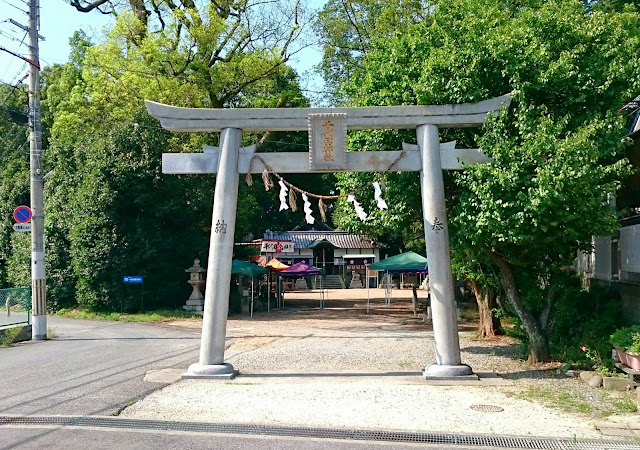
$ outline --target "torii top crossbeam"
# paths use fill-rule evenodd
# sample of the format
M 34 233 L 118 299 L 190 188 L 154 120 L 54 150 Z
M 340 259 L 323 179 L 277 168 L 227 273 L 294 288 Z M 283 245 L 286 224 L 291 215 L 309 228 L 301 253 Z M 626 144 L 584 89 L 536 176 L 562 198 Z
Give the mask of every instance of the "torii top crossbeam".
M 511 101 L 509 94 L 472 104 L 366 107 L 324 108 L 261 108 L 209 109 L 174 107 L 150 101 L 145 101 L 148 113 L 157 119 L 166 130 L 186 132 L 211 132 L 220 131 L 225 128 L 237 128 L 246 131 L 306 131 L 308 127 L 308 116 L 316 114 L 346 114 L 346 127 L 351 130 L 368 129 L 414 129 L 421 125 L 430 124 L 443 128 L 452 127 L 472 127 L 482 125 L 486 120 L 487 114 L 498 111 L 503 104 L 508 106 Z

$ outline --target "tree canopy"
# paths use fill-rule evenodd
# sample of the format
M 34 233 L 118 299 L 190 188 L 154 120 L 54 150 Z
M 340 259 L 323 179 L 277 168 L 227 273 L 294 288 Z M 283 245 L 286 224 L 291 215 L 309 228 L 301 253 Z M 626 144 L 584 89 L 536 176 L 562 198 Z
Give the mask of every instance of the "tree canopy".
M 261 4 L 227 4 L 227 10 L 208 2 L 163 3 L 147 2 L 151 16 L 140 11 L 145 2 L 132 2 L 120 8 L 109 2 L 82 2 L 86 11 L 107 8 L 117 19 L 103 42 L 95 45 L 79 32 L 72 39 L 72 54 L 68 64 L 52 67 L 43 73 L 43 120 L 48 138 L 44 164 L 53 174 L 47 179 L 45 191 L 48 297 L 51 308 L 81 306 L 99 310 L 139 309 L 139 293 L 122 286 L 122 274 L 144 274 L 147 307 L 176 306 L 189 294 L 183 271 L 196 257 L 205 261 L 215 176 L 163 176 L 161 169 L 161 152 L 199 152 L 203 144 L 217 144 L 218 134 L 173 134 L 164 130 L 147 114 L 142 100 L 149 99 L 174 105 L 197 107 L 273 107 L 306 105 L 294 71 L 286 65 L 292 43 L 298 38 L 300 26 L 296 22 L 302 13 L 295 4 L 270 2 L 271 12 L 292 6 L 294 12 L 272 22 Z M 263 215 L 278 198 L 268 199 L 261 186 L 243 187 L 236 225 L 236 239 L 259 232 L 276 219 Z M 243 136 L 248 142 L 261 141 L 260 151 L 268 151 L 282 140 L 293 146 L 301 138 L 275 134 Z M 284 223 L 296 220 L 292 215 L 284 215 Z
M 577 250 L 589 248 L 591 236 L 616 229 L 616 213 L 607 206 L 607 195 L 614 193 L 630 170 L 620 154 L 625 145 L 623 119 L 616 114 L 625 101 L 637 94 L 639 76 L 640 16 L 630 8 L 624 12 L 586 11 L 581 2 L 567 0 L 513 3 L 499 0 L 481 3 L 465 0 L 435 3 L 430 18 L 388 38 L 376 40 L 364 58 L 362 69 L 343 85 L 345 94 L 353 105 L 439 104 L 473 102 L 511 92 L 513 106 L 490 120 L 483 130 L 442 130 L 442 140 L 457 139 L 461 147 L 478 146 L 494 160 L 491 164 L 472 166 L 453 177 L 448 206 L 454 244 L 453 251 L 493 265 L 528 334 L 532 360 L 549 358 L 547 335 L 553 323 L 555 281 L 574 258 Z M 396 229 L 406 236 L 409 231 L 421 230 L 421 218 L 406 211 L 420 211 L 418 176 L 394 173 L 386 177 L 388 212 L 378 212 L 365 228 L 389 233 Z M 399 149 L 400 140 L 415 139 L 400 132 L 354 133 L 350 143 L 354 150 Z M 335 221 L 352 229 L 361 226 L 339 208 Z M 340 187 L 347 190 L 363 178 L 350 173 L 340 177 Z
M 0 220 L 0 286 L 10 283 L 23 286 L 29 284 L 30 274 L 29 252 L 30 244 L 28 233 L 15 233 L 12 228 L 13 222 L 13 210 L 19 205 L 25 205 L 29 204 L 28 133 L 25 121 L 28 109 L 27 92 L 21 85 L 15 86 L 0 86 Z M 26 250 L 26 261 L 24 252 L 12 252 L 14 247 Z
M 252 99 L 251 92 L 257 93 L 287 62 L 293 53 L 297 50 L 306 21 L 306 12 L 298 0 L 285 0 L 222 2 L 199 0 L 183 0 L 164 2 L 149 0 L 130 0 L 126 2 L 69 0 L 70 5 L 82 12 L 97 11 L 117 17 L 117 23 L 114 29 L 121 39 L 111 42 L 105 53 L 118 58 L 101 67 L 116 72 L 126 68 L 118 56 L 135 50 L 140 58 L 136 60 L 128 59 L 138 64 L 137 70 L 171 83 L 174 88 L 194 84 L 200 86 L 201 92 L 192 94 L 170 91 L 183 99 L 182 104 L 211 107 L 246 106 Z
M 329 0 L 318 14 L 314 26 L 323 46 L 323 57 L 318 67 L 334 97 L 334 101 L 344 101 L 340 87 L 343 81 L 347 80 L 357 72 L 361 71 L 364 58 L 376 40 L 390 38 L 396 33 L 401 33 L 409 26 L 429 19 L 429 8 L 426 2 L 419 0 L 398 0 L 391 2 L 382 2 L 378 0 Z

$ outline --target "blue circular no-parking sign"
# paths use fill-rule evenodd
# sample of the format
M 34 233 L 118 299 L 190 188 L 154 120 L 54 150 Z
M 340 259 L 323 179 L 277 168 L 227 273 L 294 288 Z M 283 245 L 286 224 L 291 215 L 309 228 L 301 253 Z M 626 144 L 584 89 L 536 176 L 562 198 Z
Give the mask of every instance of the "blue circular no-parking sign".
M 32 217 L 32 213 L 31 209 L 27 206 L 22 205 L 17 207 L 14 211 L 13 215 L 15 220 L 19 223 L 26 223 L 30 221 Z

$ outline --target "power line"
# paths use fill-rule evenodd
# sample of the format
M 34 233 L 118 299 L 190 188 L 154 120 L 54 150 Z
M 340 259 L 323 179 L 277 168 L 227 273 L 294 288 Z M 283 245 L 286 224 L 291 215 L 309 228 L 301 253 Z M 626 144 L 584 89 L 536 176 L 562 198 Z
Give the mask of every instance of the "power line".
M 19 36 L 18 32 L 15 29 L 11 27 L 6 26 L 2 28 L 3 32 L 6 33 L 7 37 L 9 37 L 18 38 Z M 10 24 L 10 19 L 4 19 L 6 20 L 0 22 L 0 24 L 4 24 L 5 23 Z
M 25 64 L 24 62 L 11 81 L 12 86 L 17 84 L 18 80 L 20 80 L 20 82 L 24 81 L 29 75 L 29 74 L 30 73 L 26 72 L 21 79 L 18 78 L 22 72 L 23 74 L 27 66 L 26 62 Z
M 24 44 L 24 40 L 26 36 L 26 32 L 22 40 L 18 39 L 18 38 L 11 35 L 7 32 L 2 30 L 0 30 L 0 35 L 4 36 L 9 39 L 13 41 L 20 42 L 19 46 Z
M 15 81 L 19 78 L 21 73 L 24 73 L 25 63 L 19 70 L 15 71 L 15 67 L 12 63 L 8 63 L 6 69 L 2 75 L 2 79 L 0 79 L 0 83 L 9 86 L 14 87 Z M 8 74 L 9 74 L 10 70 L 14 70 L 14 75 L 13 73 L 8 81 L 4 81 Z
M 28 11 L 24 10 L 17 6 L 13 4 L 6 0 L 0 0 L 1 1 L 16 9 L 17 9 L 25 14 L 28 14 Z
M 4 106 L 6 103 L 12 96 L 16 91 L 20 91 L 20 90 L 17 86 L 13 85 L 8 85 L 13 88 L 2 102 L 0 105 L 0 107 Z M 28 74 L 25 74 L 22 79 L 19 80 L 18 83 L 22 83 L 28 76 Z
M 4 138 L 0 142 L 0 146 L 2 146 L 7 139 L 8 138 L 13 135 L 15 130 L 18 125 L 14 124 L 13 124 L 7 133 L 6 133 Z
M 17 73 L 12 81 L 12 85 L 19 75 L 20 71 L 21 73 L 24 69 L 26 65 L 27 64 L 23 64 L 18 74 Z M 25 33 L 23 37 L 18 46 L 18 48 L 22 46 L 27 35 L 27 33 Z M 3 78 L 5 77 L 10 68 L 10 65 L 7 65 L 7 66 L 3 74 Z M 20 57 L 18 57 L 21 59 L 24 59 Z M 16 40 L 18 39 L 13 39 Z M 1 34 L 1 30 L 0 32 Z
M 29 143 L 28 139 L 27 141 L 26 139 L 25 141 L 17 150 L 19 153 L 25 146 L 25 145 Z M 0 155 L 0 163 L 6 154 L 11 148 L 10 146 L 7 150 Z
M 6 147 L 5 151 L 0 156 L 0 162 L 8 152 L 12 149 L 14 145 L 18 140 L 21 134 L 23 127 L 18 127 L 17 131 L 18 132 L 14 133 L 14 137 L 10 144 Z
M 0 45 L 0 50 L 8 53 L 38 68 L 39 69 L 40 68 L 38 62 L 18 54 L 1 46 Z
M 14 89 L 19 90 L 18 86 L 17 85 L 22 82 L 28 77 L 28 73 L 26 73 L 23 77 L 19 79 L 20 75 L 24 70 L 26 66 L 25 62 L 22 67 L 16 73 L 13 77 L 11 81 L 7 82 L 0 79 L 0 83 L 13 88 Z
M 0 84 L 3 84 L 10 87 L 14 89 L 19 89 L 17 86 L 11 83 L 0 80 Z M 27 78 L 28 74 L 24 74 L 26 75 L 21 79 L 18 81 L 21 82 Z M 15 78 L 14 76 L 14 79 L 17 78 L 17 74 Z

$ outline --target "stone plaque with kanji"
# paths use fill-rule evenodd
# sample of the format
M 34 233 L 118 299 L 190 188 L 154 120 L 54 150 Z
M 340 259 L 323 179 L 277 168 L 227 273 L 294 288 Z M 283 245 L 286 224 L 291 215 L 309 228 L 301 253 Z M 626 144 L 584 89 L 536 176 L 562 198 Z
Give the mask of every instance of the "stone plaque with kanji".
M 346 156 L 346 133 L 347 113 L 318 113 L 318 114 L 308 114 L 309 134 L 309 144 L 310 150 L 309 154 L 311 170 L 346 170 L 347 163 Z

